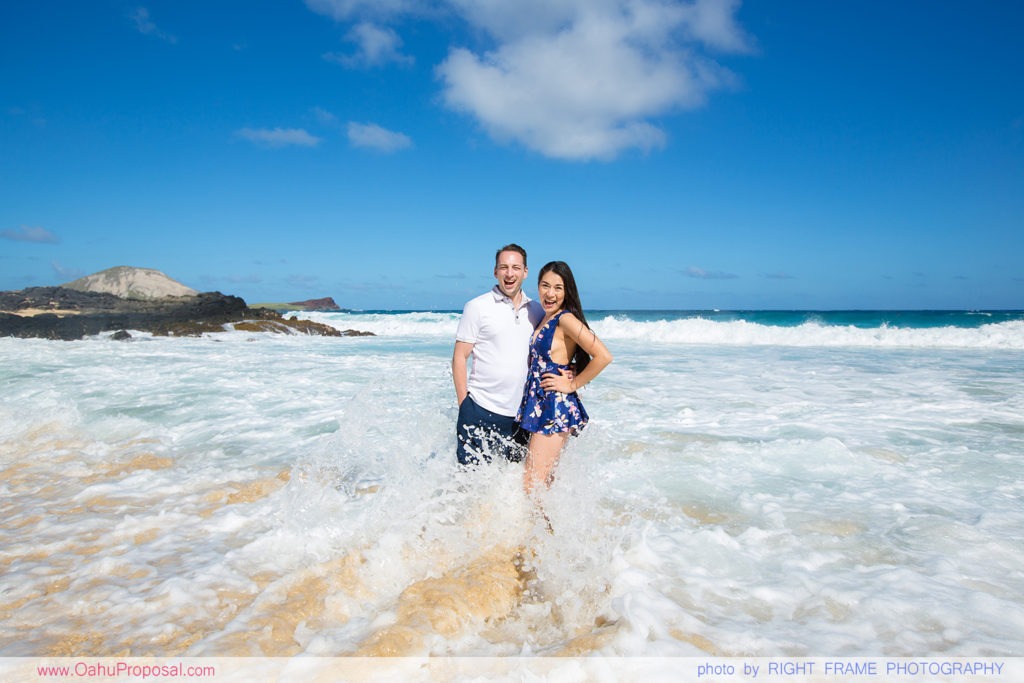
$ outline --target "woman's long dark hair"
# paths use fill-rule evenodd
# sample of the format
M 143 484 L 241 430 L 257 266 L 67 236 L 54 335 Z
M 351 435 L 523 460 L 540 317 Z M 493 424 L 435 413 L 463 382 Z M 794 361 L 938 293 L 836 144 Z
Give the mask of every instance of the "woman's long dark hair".
M 568 264 L 563 261 L 552 261 L 543 266 L 538 277 L 538 284 L 545 274 L 551 272 L 561 277 L 564 285 L 564 295 L 563 309 L 571 313 L 576 317 L 589 329 L 582 307 L 576 283 L 572 272 Z M 577 342 L 575 352 L 569 363 L 574 367 L 574 372 L 578 374 L 584 370 L 592 358 Z

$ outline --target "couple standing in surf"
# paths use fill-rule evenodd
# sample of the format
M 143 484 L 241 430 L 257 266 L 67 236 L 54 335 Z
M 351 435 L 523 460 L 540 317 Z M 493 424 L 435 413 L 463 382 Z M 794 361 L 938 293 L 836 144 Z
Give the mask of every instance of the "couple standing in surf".
M 496 252 L 494 274 L 497 284 L 488 292 L 467 302 L 458 326 L 452 362 L 452 372 L 459 409 L 457 425 L 457 459 L 462 466 L 476 465 L 498 455 L 513 463 L 525 459 L 524 489 L 531 494 L 538 485 L 550 486 L 560 454 L 570 435 L 577 436 L 589 420 L 576 391 L 594 379 L 612 360 L 611 354 L 587 324 L 571 269 L 563 261 L 553 261 L 542 267 L 538 280 L 538 300 L 533 300 L 521 289 L 528 274 L 526 251 L 520 245 L 508 244 Z

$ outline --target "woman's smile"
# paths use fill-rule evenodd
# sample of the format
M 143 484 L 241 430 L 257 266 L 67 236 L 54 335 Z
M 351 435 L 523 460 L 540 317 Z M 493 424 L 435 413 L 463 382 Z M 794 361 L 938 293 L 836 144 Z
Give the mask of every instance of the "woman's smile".
M 563 279 L 558 275 L 552 272 L 547 272 L 540 280 L 538 284 L 538 298 L 545 312 L 557 311 L 563 306 L 565 298 L 565 292 Z

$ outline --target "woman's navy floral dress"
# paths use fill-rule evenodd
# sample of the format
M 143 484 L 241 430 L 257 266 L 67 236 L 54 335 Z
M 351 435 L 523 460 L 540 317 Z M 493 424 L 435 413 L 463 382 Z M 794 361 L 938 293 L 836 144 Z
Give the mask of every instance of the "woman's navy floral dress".
M 569 432 L 575 436 L 579 434 L 590 418 L 575 392 L 568 394 L 544 390 L 541 386 L 542 375 L 568 369 L 568 365 L 556 363 L 550 357 L 551 346 L 559 320 L 564 310 L 551 318 L 535 335 L 530 346 L 529 369 L 523 399 L 516 419 L 524 429 L 532 433 L 547 434 Z

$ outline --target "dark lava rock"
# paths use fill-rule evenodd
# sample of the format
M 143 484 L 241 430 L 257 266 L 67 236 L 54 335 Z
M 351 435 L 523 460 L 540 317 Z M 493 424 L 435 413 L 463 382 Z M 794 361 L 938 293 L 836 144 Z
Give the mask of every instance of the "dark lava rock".
M 149 300 L 124 299 L 107 293 L 83 292 L 60 287 L 36 287 L 0 293 L 0 317 L 0 336 L 73 340 L 110 331 L 138 330 L 165 336 L 199 336 L 205 333 L 224 331 L 230 325 L 249 320 L 262 320 L 280 323 L 276 331 L 288 331 L 335 336 L 347 335 L 327 325 L 306 321 L 284 321 L 281 315 L 268 309 L 250 309 L 241 298 L 216 292 L 201 293 L 197 295 Z M 18 311 L 25 311 L 28 315 L 18 315 Z

